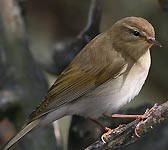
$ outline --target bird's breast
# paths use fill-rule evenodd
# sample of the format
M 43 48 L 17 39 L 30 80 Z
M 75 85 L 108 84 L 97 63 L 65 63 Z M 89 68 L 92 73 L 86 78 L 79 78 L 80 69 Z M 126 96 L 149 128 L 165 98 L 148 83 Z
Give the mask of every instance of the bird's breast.
M 115 81 L 113 80 L 105 85 L 103 85 L 107 87 L 105 89 L 107 96 L 107 104 L 112 108 L 106 109 L 108 110 L 104 113 L 110 114 L 116 111 L 121 107 L 132 100 L 140 91 L 147 77 L 149 70 L 151 61 L 150 59 L 150 55 L 149 51 L 135 63 L 128 72 L 128 74 L 126 75 L 124 74 L 121 76 Z M 116 90 L 115 88 L 116 86 Z

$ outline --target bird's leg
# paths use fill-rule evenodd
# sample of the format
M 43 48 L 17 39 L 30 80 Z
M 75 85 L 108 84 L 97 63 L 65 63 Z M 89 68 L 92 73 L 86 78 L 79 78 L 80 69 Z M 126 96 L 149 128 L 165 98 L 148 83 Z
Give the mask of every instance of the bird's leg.
M 135 134 L 139 137 L 140 137 L 138 133 L 139 132 L 139 128 L 144 122 L 144 120 L 148 118 L 153 112 L 154 111 L 158 108 L 158 104 L 155 104 L 151 109 L 147 109 L 143 115 L 131 115 L 117 114 L 113 114 L 112 117 L 115 118 L 128 118 L 139 119 L 140 120 L 136 126 L 135 130 Z
M 100 122 L 94 119 L 90 118 L 89 118 L 91 121 L 98 125 L 103 129 L 101 130 L 105 130 L 106 127 Z

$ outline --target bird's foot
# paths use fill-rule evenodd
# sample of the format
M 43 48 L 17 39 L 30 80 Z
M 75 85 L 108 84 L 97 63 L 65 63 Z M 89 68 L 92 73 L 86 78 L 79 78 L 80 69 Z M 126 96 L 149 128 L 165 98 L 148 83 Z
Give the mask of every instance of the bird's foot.
M 126 125 L 119 125 L 117 128 L 113 129 L 106 127 L 103 129 L 106 131 L 101 137 L 102 142 L 105 143 L 106 143 L 105 138 L 106 140 L 106 137 L 112 133 L 117 133 L 117 131 L 121 129 L 121 128 L 125 126 Z
M 107 127 L 105 127 L 105 131 L 106 131 L 101 137 L 102 142 L 105 143 L 106 143 L 105 138 L 114 131 L 112 130 L 114 129 L 111 129 Z
M 89 119 L 101 127 L 105 132 L 101 137 L 102 142 L 105 143 L 106 143 L 105 138 L 106 140 L 106 137 L 112 133 L 117 133 L 121 128 L 125 126 L 123 123 L 123 125 L 119 125 L 117 128 L 113 129 L 106 127 L 101 123 L 98 121 L 94 119 L 90 118 Z
M 139 119 L 139 121 L 135 128 L 135 133 L 137 137 L 140 137 L 139 132 L 140 126 L 145 123 L 143 122 L 158 108 L 158 104 L 156 103 L 151 109 L 147 109 L 143 115 L 129 115 L 117 114 L 113 114 L 112 117 L 115 118 L 130 118 Z

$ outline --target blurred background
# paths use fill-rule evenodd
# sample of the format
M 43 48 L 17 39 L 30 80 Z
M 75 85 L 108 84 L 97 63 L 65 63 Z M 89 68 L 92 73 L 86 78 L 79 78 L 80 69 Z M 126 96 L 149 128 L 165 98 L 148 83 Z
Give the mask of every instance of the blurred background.
M 56 78 L 60 73 L 70 62 L 77 53 L 93 38 L 98 34 L 108 29 L 116 21 L 124 17 L 131 16 L 137 16 L 145 18 L 154 26 L 156 34 L 156 39 L 164 46 L 161 48 L 153 47 L 151 52 L 152 58 L 152 64 L 147 81 L 139 95 L 129 104 L 120 111 L 123 113 L 143 113 L 147 107 L 151 106 L 155 103 L 162 103 L 167 100 L 168 94 L 168 58 L 168 0 L 139 0 L 141 1 L 129 0 L 126 1 L 122 0 L 104 0 L 50 0 L 0 0 L 0 146 L 7 142 L 23 125 L 27 117 L 35 108 L 45 96 L 48 88 L 52 85 Z M 99 139 L 102 132 L 100 127 L 90 121 L 75 115 L 73 118 L 69 117 L 64 118 L 51 124 L 44 129 L 39 129 L 30 133 L 21 140 L 13 149 L 36 150 L 52 150 L 56 149 L 65 150 L 79 150 L 85 148 L 95 141 Z M 143 139 L 123 149 L 130 149 L 145 150 L 168 149 L 168 125 L 165 123 Z M 104 124 L 110 127 L 115 127 L 119 124 L 128 122 L 131 120 L 101 119 Z

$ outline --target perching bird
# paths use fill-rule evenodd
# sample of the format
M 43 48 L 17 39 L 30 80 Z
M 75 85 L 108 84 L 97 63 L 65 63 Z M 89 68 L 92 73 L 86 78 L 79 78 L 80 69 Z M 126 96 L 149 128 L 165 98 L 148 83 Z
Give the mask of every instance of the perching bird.
M 40 105 L 35 110 L 29 117 L 28 121 L 21 131 L 12 139 L 7 144 L 2 150 L 7 150 L 21 138 L 34 128 L 48 124 L 65 116 L 77 114 L 78 115 L 95 119 L 103 115 L 111 115 L 137 95 L 141 89 L 147 77 L 151 62 L 149 49 L 154 45 L 161 46 L 160 43 L 155 40 L 155 34 L 153 26 L 145 19 L 138 17 L 127 17 L 118 21 L 108 30 L 100 34 L 87 44 L 64 71 L 63 71 L 49 90 L 47 95 Z

